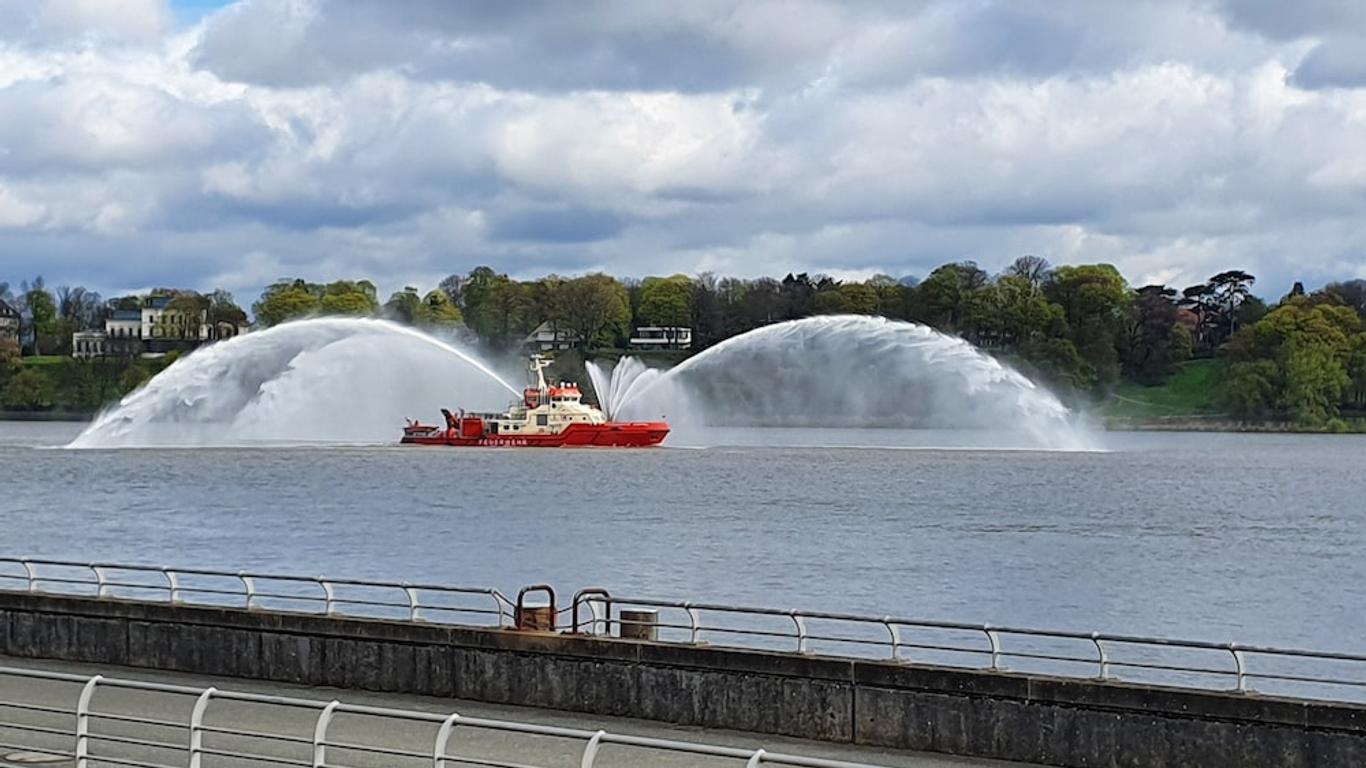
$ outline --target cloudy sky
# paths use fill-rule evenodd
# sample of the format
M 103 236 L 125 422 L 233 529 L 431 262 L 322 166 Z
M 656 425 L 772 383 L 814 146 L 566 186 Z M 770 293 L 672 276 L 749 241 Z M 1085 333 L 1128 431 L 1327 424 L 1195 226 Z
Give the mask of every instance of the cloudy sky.
M 520 277 L 602 270 L 624 276 L 707 271 L 748 276 L 808 270 L 846 277 L 920 275 L 945 260 L 972 259 L 993 270 L 1028 252 L 1058 263 L 1110 261 L 1135 282 L 1189 283 L 1234 266 L 1256 273 L 1260 293 L 1279 297 L 1296 278 L 1309 283 L 1366 275 L 1366 3 L 1359 0 L 983 0 L 866 2 L 694 0 L 684 3 L 584 0 L 542 3 L 325 0 L 0 0 L 0 281 L 45 275 L 50 284 L 82 283 L 109 294 L 157 285 L 231 289 L 248 301 L 276 277 L 372 277 L 387 291 L 486 263 Z

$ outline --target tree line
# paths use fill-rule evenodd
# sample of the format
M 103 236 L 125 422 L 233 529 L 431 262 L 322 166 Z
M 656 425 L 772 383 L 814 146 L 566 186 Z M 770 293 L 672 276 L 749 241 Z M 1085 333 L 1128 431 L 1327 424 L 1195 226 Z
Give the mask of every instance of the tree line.
M 866 314 L 920 323 L 963 338 L 1055 385 L 1101 397 L 1121 380 L 1160 386 L 1189 358 L 1217 359 L 1216 400 L 1231 417 L 1253 420 L 1288 420 L 1321 426 L 1366 406 L 1366 280 L 1340 281 L 1308 294 L 1299 286 L 1272 307 L 1252 293 L 1255 276 L 1232 269 L 1185 288 L 1161 285 L 1132 286 L 1109 264 L 1053 266 L 1038 256 L 1023 256 L 994 276 L 971 261 L 944 264 L 920 279 L 879 275 L 863 281 L 843 281 L 815 273 L 745 279 L 706 274 L 620 279 L 601 273 L 520 281 L 486 266 L 449 276 L 427 290 L 407 286 L 381 302 L 376 286 L 367 280 L 339 280 L 325 284 L 289 278 L 270 285 L 251 307 L 258 327 L 318 314 L 382 316 L 419 327 L 459 332 L 492 350 L 516 349 L 531 332 L 545 324 L 585 352 L 624 348 L 634 326 L 690 327 L 694 352 L 764 325 L 822 314 Z M 23 284 L 17 299 L 42 337 L 59 349 L 57 336 L 42 329 L 89 327 L 136 296 L 107 301 L 80 288 L 48 292 L 40 280 Z M 174 300 L 187 309 L 203 309 L 212 317 L 246 318 L 245 312 L 221 291 L 203 295 L 181 290 Z M 14 295 L 0 282 L 0 298 Z

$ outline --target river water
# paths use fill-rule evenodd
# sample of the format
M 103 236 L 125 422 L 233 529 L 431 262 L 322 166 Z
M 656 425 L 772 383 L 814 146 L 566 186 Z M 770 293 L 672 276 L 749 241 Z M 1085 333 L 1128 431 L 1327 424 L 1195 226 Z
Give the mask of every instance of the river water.
M 887 431 L 770 430 L 718 441 L 766 445 L 632 451 L 540 451 L 366 447 L 74 451 L 55 449 L 77 433 L 79 425 L 0 423 L 0 555 L 106 560 L 494 586 L 510 592 L 527 583 L 551 582 L 567 593 L 588 584 L 665 597 L 1083 630 L 1164 635 L 1357 651 L 1366 625 L 1366 440 L 1358 436 L 1138 433 L 1105 435 L 1106 452 L 1080 453 L 877 447 L 906 441 L 906 435 Z M 956 436 L 940 433 L 920 442 L 953 447 Z

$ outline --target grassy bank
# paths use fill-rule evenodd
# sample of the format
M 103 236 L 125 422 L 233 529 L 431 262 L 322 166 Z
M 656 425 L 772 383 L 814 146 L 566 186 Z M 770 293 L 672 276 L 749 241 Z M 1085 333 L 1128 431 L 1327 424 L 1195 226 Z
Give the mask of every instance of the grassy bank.
M 1166 383 L 1156 386 L 1147 386 L 1130 382 L 1121 382 L 1108 397 L 1103 408 L 1103 414 L 1107 420 L 1122 423 L 1135 423 L 1180 420 L 1202 421 L 1219 418 L 1220 414 L 1212 399 L 1212 391 L 1219 362 L 1214 360 L 1192 360 L 1184 364 Z

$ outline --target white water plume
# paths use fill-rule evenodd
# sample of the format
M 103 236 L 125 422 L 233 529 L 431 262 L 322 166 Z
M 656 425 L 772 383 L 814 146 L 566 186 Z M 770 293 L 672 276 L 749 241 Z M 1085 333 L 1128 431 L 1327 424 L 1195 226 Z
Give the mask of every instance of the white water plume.
M 383 320 L 352 318 L 317 318 L 288 323 L 208 346 L 184 357 L 97 418 L 70 446 L 83 448 L 311 443 L 396 443 L 406 416 L 439 422 L 441 408 L 497 409 L 521 394 L 478 359 L 456 347 L 415 330 Z
M 972 430 L 976 435 L 969 444 L 981 447 L 1024 447 L 1071 450 L 1090 450 L 1094 443 L 1079 417 L 1044 388 L 965 341 L 916 324 L 864 316 L 820 316 L 766 326 L 727 340 L 666 371 L 649 368 L 633 358 L 622 359 L 611 371 L 590 363 L 590 375 L 604 411 L 616 419 L 668 418 L 678 438 L 707 441 L 706 430 L 736 427 L 898 428 L 924 430 Z

